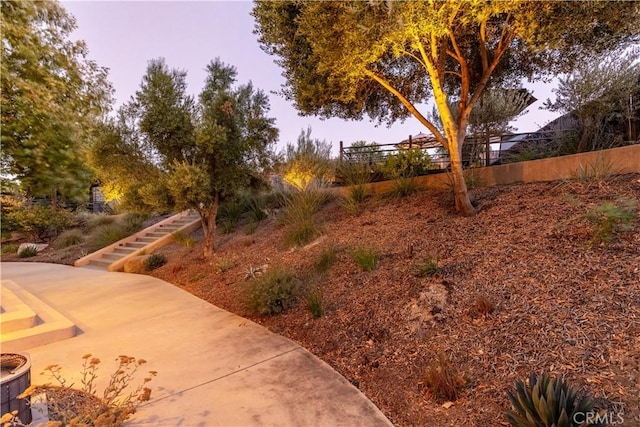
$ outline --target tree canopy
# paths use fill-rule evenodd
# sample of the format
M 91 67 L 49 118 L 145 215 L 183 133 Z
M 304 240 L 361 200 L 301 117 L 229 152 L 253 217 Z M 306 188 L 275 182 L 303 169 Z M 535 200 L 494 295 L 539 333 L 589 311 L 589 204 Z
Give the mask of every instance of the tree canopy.
M 571 68 L 575 63 L 596 52 L 601 52 L 638 40 L 640 7 L 637 2 L 473 1 L 438 1 L 366 2 L 351 1 L 317 2 L 278 1 L 274 2 L 256 2 L 252 13 L 256 20 L 256 32 L 265 51 L 276 56 L 286 81 L 282 94 L 293 102 L 300 113 L 356 119 L 367 116 L 380 122 L 392 123 L 412 115 L 429 130 L 449 153 L 455 189 L 456 208 L 466 216 L 475 212 L 469 201 L 462 171 L 461 155 L 471 111 L 487 87 L 511 86 L 524 78 L 532 79 Z M 432 98 L 435 102 L 443 127 L 443 133 L 420 111 L 421 105 Z M 457 118 L 451 110 L 450 104 L 457 104 Z
M 85 143 L 96 121 L 109 107 L 111 100 L 111 88 L 106 79 L 107 71 L 88 59 L 85 43 L 72 41 L 68 38 L 76 26 L 75 20 L 55 1 L 9 1 L 1 2 L 2 38 L 0 69 L 2 124 L 1 150 L 2 156 L 2 174 L 14 177 L 29 195 L 40 196 L 56 189 L 68 195 L 87 189 L 91 174 L 84 164 Z

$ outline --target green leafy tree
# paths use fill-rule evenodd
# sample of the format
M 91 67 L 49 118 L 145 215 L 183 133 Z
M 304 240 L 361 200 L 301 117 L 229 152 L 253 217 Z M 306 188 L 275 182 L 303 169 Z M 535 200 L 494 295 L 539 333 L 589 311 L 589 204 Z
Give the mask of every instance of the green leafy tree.
M 560 78 L 558 88 L 554 90 L 557 98 L 552 102 L 549 98 L 545 103 L 545 107 L 550 110 L 565 113 L 573 113 L 576 119 L 581 132 L 580 139 L 576 148 L 577 152 L 589 151 L 601 148 L 602 140 L 601 131 L 607 118 L 613 118 L 614 114 L 622 115 L 628 109 L 629 97 L 640 90 L 640 64 L 637 60 L 640 50 L 634 49 L 625 54 L 618 52 L 614 55 L 609 55 L 603 58 L 598 58 L 582 63 L 571 73 Z
M 2 40 L 0 65 L 2 126 L 1 146 L 2 162 L 2 174 L 13 177 L 19 181 L 23 190 L 34 197 L 51 193 L 54 206 L 57 192 L 70 196 L 87 191 L 92 172 L 85 166 L 84 157 L 88 133 L 111 102 L 111 88 L 106 79 L 107 71 L 88 59 L 85 43 L 72 41 L 68 38 L 76 26 L 75 20 L 56 1 L 1 1 Z
M 451 1 L 360 2 L 356 1 L 312 2 L 279 1 L 275 2 L 256 2 L 252 13 L 256 20 L 256 32 L 265 51 L 278 57 L 277 62 L 283 67 L 286 84 L 282 92 L 304 114 L 360 119 L 365 115 L 389 124 L 412 115 L 427 128 L 448 152 L 451 160 L 456 209 L 464 215 L 473 215 L 475 211 L 469 199 L 462 169 L 462 151 L 471 113 L 486 88 L 510 85 L 524 77 L 535 78 L 550 72 L 570 69 L 576 61 L 595 51 L 603 51 L 638 38 L 640 4 L 636 2 L 576 2 L 512 1 L 495 2 L 481 1 Z M 420 111 L 421 103 L 434 99 L 443 128 L 443 133 Z M 457 117 L 450 109 L 452 102 L 457 105 Z

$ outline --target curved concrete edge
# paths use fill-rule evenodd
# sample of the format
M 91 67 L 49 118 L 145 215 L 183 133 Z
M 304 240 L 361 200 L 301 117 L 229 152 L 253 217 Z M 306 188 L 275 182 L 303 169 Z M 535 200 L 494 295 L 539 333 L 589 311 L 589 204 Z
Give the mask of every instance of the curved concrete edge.
M 158 371 L 158 375 L 148 384 L 152 390 L 151 400 L 142 406 L 127 425 L 177 426 L 391 426 L 389 420 L 357 389 L 325 363 L 295 343 L 252 322 L 216 307 L 166 282 L 147 276 L 35 263 L 2 263 L 2 278 L 13 281 L 43 300 L 77 324 L 83 333 L 67 340 L 29 349 L 32 362 L 32 383 L 46 383 L 49 379 L 38 375 L 48 364 L 60 364 L 64 377 L 75 379 L 78 384 L 83 354 L 90 353 L 103 360 L 97 389 L 101 392 L 115 366 L 115 358 L 122 354 L 147 359 L 145 369 Z

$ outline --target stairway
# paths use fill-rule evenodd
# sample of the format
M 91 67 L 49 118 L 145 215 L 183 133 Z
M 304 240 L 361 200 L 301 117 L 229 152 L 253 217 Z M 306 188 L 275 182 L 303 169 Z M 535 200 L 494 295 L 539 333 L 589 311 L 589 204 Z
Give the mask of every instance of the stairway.
M 69 338 L 75 336 L 77 331 L 75 324 L 48 304 L 10 280 L 2 280 L 0 288 L 1 303 L 0 318 L 0 342 L 3 352 L 17 352 Z
M 184 211 L 151 226 L 135 234 L 77 260 L 74 264 L 77 267 L 85 266 L 103 269 L 110 271 L 120 271 L 124 269 L 124 265 L 127 260 L 135 256 L 151 253 L 158 248 L 174 242 L 173 233 L 178 232 L 190 233 L 200 227 L 201 223 L 199 215 L 193 211 Z

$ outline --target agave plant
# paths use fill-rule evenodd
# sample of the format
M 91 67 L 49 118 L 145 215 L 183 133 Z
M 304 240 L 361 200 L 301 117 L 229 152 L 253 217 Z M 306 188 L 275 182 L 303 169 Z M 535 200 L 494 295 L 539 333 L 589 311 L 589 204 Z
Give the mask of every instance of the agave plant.
M 516 380 L 516 390 L 507 393 L 514 410 L 506 412 L 506 417 L 512 427 L 600 427 L 604 425 L 600 417 L 595 417 L 594 402 L 590 396 L 578 397 L 577 390 L 561 378 L 552 378 L 545 372 L 538 379 L 535 374 L 531 372 L 528 387 L 522 380 Z

